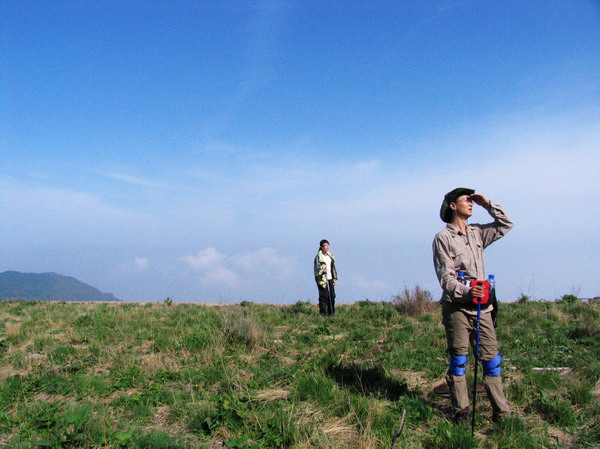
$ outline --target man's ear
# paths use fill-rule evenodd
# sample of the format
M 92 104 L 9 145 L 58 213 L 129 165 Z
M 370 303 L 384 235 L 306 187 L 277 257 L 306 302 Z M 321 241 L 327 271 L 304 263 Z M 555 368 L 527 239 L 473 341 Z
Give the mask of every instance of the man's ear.
M 449 205 L 450 209 L 452 209 L 454 212 L 456 209 L 456 204 L 455 202 L 451 202 Z

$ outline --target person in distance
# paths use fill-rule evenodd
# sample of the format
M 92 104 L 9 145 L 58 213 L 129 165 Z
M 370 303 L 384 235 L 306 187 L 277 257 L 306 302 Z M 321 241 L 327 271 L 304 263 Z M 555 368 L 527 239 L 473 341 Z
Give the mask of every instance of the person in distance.
M 328 316 L 333 316 L 335 312 L 335 287 L 337 279 L 337 271 L 335 265 L 335 259 L 333 255 L 330 251 L 330 245 L 328 241 L 324 239 L 320 241 L 320 246 L 314 261 L 314 270 L 315 280 L 317 284 L 319 295 L 319 311 L 321 315 Z

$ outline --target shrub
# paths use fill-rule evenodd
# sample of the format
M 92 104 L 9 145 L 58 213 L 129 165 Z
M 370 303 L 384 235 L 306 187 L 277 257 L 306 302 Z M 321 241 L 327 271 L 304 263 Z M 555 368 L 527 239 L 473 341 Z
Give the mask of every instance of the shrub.
M 557 302 L 557 303 L 564 304 L 573 304 L 579 302 L 579 298 L 575 295 L 571 294 L 564 294 Z
M 311 306 L 310 301 L 298 301 L 294 304 L 283 308 L 282 311 L 286 313 L 297 314 L 314 314 L 315 312 Z
M 436 304 L 432 300 L 432 296 L 430 292 L 421 288 L 418 284 L 412 291 L 407 287 L 399 294 L 393 297 L 392 301 L 397 310 L 402 313 L 412 316 L 422 316 L 434 312 L 436 308 Z

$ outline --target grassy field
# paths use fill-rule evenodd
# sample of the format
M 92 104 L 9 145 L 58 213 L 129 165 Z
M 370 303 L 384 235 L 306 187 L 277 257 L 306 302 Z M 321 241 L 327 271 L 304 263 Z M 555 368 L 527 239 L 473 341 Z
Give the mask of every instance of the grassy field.
M 0 448 L 46 448 L 391 448 L 404 410 L 406 414 L 405 427 L 395 442 L 397 448 L 600 448 L 600 305 L 580 302 L 568 304 L 546 303 L 503 304 L 500 313 L 499 338 L 503 355 L 505 387 L 515 415 L 496 426 L 490 422 L 491 412 L 485 393 L 478 395 L 476 436 L 472 439 L 469 425 L 453 425 L 449 420 L 448 397 L 433 391 L 443 379 L 448 362 L 438 304 L 377 303 L 367 301 L 339 307 L 335 319 L 319 317 L 316 306 L 301 302 L 287 306 L 258 305 L 250 303 L 220 307 L 174 304 L 87 304 L 20 302 L 0 302 Z M 569 368 L 561 370 L 538 370 L 534 368 Z

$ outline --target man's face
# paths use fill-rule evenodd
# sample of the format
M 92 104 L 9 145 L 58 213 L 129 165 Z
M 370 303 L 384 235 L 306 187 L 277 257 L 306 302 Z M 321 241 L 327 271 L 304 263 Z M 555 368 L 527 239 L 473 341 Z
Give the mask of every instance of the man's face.
M 469 217 L 472 215 L 472 211 L 473 203 L 470 195 L 462 195 L 453 203 L 454 205 L 453 209 L 458 213 L 456 214 Z
M 328 252 L 330 248 L 330 244 L 328 243 L 323 243 L 321 246 L 321 250 L 324 252 Z

